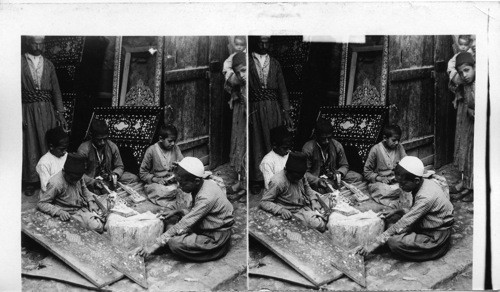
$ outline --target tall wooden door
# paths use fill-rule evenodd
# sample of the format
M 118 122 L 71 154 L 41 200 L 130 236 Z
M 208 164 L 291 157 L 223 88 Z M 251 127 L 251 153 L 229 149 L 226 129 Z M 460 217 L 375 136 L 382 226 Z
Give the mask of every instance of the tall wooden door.
M 448 40 L 449 36 L 389 36 L 389 94 L 388 99 L 390 107 L 389 117 L 390 123 L 396 123 L 403 129 L 402 142 L 408 154 L 421 158 L 425 165 L 432 164 L 437 167 L 452 161 L 453 157 L 453 133 L 450 129 L 454 125 L 453 112 L 449 107 L 450 101 L 447 86 L 446 66 L 447 62 L 451 57 L 447 48 L 451 49 L 451 45 Z
M 454 143 L 456 120 L 456 111 L 453 107 L 452 102 L 454 95 L 447 87 L 449 78 L 446 71 L 448 61 L 453 57 L 453 48 L 452 50 L 453 38 L 448 35 L 446 36 L 435 36 L 435 48 L 434 52 L 435 68 L 435 89 L 436 107 L 435 116 L 436 120 L 435 139 L 435 167 L 438 168 L 453 161 L 454 157 Z
M 228 160 L 228 151 L 224 154 L 223 141 L 228 141 L 226 132 L 223 127 L 230 127 L 230 123 L 223 120 L 228 117 L 225 113 L 223 98 L 223 87 L 222 64 L 227 55 L 227 37 L 191 36 L 165 36 L 164 55 L 164 105 L 171 108 L 173 115 L 173 122 L 179 130 L 177 143 L 185 156 L 192 156 L 200 158 L 205 165 L 213 168 Z M 167 109 L 166 120 L 170 116 Z

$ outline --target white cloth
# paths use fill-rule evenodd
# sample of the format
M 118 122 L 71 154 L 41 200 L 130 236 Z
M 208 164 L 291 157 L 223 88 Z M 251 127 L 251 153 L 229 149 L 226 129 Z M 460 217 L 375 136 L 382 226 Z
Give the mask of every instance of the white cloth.
M 26 58 L 27 56 L 28 63 L 32 76 L 34 82 L 37 89 L 40 89 L 41 85 L 41 81 L 43 70 L 43 56 L 39 55 L 40 56 L 35 56 L 28 53 L 25 54 Z
M 259 62 L 262 68 L 263 66 L 264 68 L 264 65 L 266 61 L 269 57 L 269 55 L 267 54 L 262 55 L 254 52 L 253 54 L 254 56 Z
M 284 169 L 288 158 L 288 154 L 284 156 L 281 156 L 272 150 L 267 154 L 265 155 L 260 164 L 259 167 L 263 175 L 265 184 L 265 188 L 268 189 L 271 178 L 277 173 Z
M 55 156 L 49 151 L 44 155 L 40 159 L 36 166 L 36 170 L 40 178 L 41 186 L 42 191 L 46 192 L 47 185 L 50 178 L 62 170 L 67 157 L 67 153 L 59 158 Z

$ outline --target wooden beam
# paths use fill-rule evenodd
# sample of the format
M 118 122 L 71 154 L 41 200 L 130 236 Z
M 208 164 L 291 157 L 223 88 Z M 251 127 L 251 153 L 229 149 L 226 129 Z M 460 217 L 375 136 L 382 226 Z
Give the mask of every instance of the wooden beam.
M 404 147 L 406 151 L 414 149 L 421 146 L 430 144 L 434 142 L 434 135 L 427 135 L 429 136 L 420 137 L 407 141 L 405 141 L 401 143 L 403 147 Z
M 383 51 L 383 45 L 375 45 L 371 46 L 352 46 L 352 51 L 355 52 L 362 52 L 379 51 Z
M 433 154 L 426 157 L 422 158 L 421 159 L 421 160 L 425 167 L 426 164 L 427 165 L 434 164 L 434 161 L 435 155 Z
M 200 137 L 188 140 L 187 140 L 177 143 L 177 146 L 181 149 L 179 150 L 184 151 L 204 144 L 208 144 L 209 140 L 209 136 L 207 135 Z
M 347 94 L 346 105 L 350 105 L 352 101 L 352 96 L 354 88 L 354 81 L 356 72 L 357 56 L 358 53 L 354 51 L 352 54 L 350 71 L 349 78 L 348 89 Z
M 434 66 L 421 66 L 423 67 L 392 70 L 391 70 L 389 74 L 389 78 L 391 82 L 405 81 L 415 79 L 429 78 L 433 78 L 432 73 L 434 69 Z
M 204 166 L 205 165 L 209 165 L 210 163 L 210 156 L 209 155 L 199 158 L 202 162 Z
M 207 73 L 209 69 L 209 66 L 201 66 L 193 69 L 194 68 L 186 69 L 182 69 L 166 71 L 165 74 L 165 82 L 173 82 L 184 81 L 188 80 L 205 78 L 207 77 Z

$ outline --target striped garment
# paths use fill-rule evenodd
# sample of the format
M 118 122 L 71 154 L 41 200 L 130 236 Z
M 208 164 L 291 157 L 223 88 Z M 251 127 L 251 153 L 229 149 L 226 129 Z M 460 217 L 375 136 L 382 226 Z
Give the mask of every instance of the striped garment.
M 446 196 L 441 187 L 433 180 L 424 179 L 424 181 L 420 189 L 414 197 L 414 203 L 410 209 L 402 218 L 383 233 L 377 237 L 377 241 L 384 243 L 393 235 L 411 232 L 412 231 L 418 232 L 420 230 L 425 230 L 429 231 L 436 230 L 444 230 L 450 228 L 454 222 L 453 212 L 454 212 L 453 206 Z
M 285 168 L 286 162 L 288 158 L 288 154 L 281 156 L 272 150 L 267 154 L 265 155 L 260 164 L 259 167 L 263 175 L 265 184 L 265 188 L 268 189 L 271 178 L 277 173 L 281 171 Z
M 226 230 L 234 224 L 233 210 L 233 206 L 227 199 L 220 187 L 214 182 L 210 180 L 205 180 L 201 188 L 194 198 L 194 206 L 180 221 L 156 239 L 156 243 L 162 246 L 167 244 L 171 237 L 191 232 L 222 231 Z

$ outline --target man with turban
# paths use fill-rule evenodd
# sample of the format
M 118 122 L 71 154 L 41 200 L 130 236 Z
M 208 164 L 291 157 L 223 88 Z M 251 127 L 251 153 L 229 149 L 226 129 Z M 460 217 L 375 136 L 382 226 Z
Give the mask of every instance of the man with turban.
M 44 36 L 26 36 L 27 52 L 21 56 L 22 111 L 23 133 L 23 157 L 22 180 L 24 185 L 29 189 L 37 187 L 40 180 L 36 170 L 36 166 L 41 157 L 49 150 L 45 137 L 48 130 L 54 128 L 59 124 L 66 130 L 67 125 L 64 116 L 64 109 L 61 93 L 55 68 L 52 62 L 42 56 L 44 49 L 45 40 Z
M 175 175 L 181 189 L 186 193 L 191 193 L 193 200 L 193 207 L 189 210 L 172 210 L 162 213 L 164 219 L 174 216 L 183 217 L 175 225 L 168 227 L 165 233 L 158 237 L 153 245 L 138 247 L 134 252 L 144 257 L 163 249 L 191 261 L 204 262 L 218 259 L 226 255 L 230 248 L 231 234 L 231 227 L 234 223 L 233 207 L 220 187 L 213 180 L 205 179 L 209 174 L 205 172 L 203 164 L 198 158 L 186 157 L 178 163 Z
M 405 156 L 395 168 L 395 176 L 402 190 L 411 193 L 413 197 L 413 206 L 406 212 L 401 209 L 382 212 L 387 221 L 395 221 L 394 216 L 403 216 L 378 237 L 375 242 L 357 247 L 357 252 L 362 255 L 368 255 L 378 248 L 386 244 L 392 253 L 403 259 L 413 261 L 425 261 L 438 258 L 446 254 L 450 248 L 452 228 L 454 222 L 453 211 L 453 206 L 440 186 L 435 181 L 423 178 L 424 166 L 419 158 L 412 156 Z
M 116 182 L 119 181 L 122 183 L 127 184 L 139 181 L 139 179 L 136 175 L 124 171 L 124 165 L 117 145 L 108 139 L 109 135 L 108 127 L 105 120 L 93 119 L 90 129 L 90 133 L 91 139 L 81 144 L 78 149 L 78 153 L 88 159 L 89 165 L 84 178 L 86 183 L 93 192 L 101 192 L 104 184 L 114 189 Z
M 302 150 L 307 156 L 307 171 L 306 176 L 309 183 L 314 189 L 330 191 L 327 187 L 327 180 L 320 177 L 324 175 L 335 181 L 335 175 L 339 174 L 342 180 L 348 183 L 352 183 L 360 181 L 363 179 L 362 175 L 349 169 L 349 164 L 342 144 L 336 140 L 332 138 L 333 131 L 333 127 L 329 121 L 320 118 L 316 123 L 315 134 L 315 138 L 305 143 Z
M 263 158 L 272 148 L 270 130 L 281 125 L 285 125 L 289 128 L 293 128 L 290 112 L 291 112 L 288 94 L 282 70 L 278 61 L 269 55 L 271 36 L 249 36 L 251 52 L 249 58 L 249 112 L 248 116 L 249 124 L 249 176 L 251 180 L 257 183 L 263 181 L 263 176 L 259 169 L 259 165 Z

